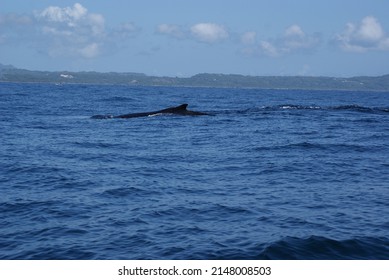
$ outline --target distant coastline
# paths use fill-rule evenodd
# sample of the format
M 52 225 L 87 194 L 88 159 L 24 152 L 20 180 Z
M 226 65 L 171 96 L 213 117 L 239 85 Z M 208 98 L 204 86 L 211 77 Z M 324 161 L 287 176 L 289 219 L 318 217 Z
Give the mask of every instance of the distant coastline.
M 176 77 L 166 77 L 150 76 L 140 73 L 127 73 L 109 72 L 105 73 L 97 72 L 41 71 L 35 71 L 15 68 L 11 65 L 4 65 L 0 64 L 0 82 L 41 83 L 70 84 L 99 84 L 145 86 L 210 87 L 276 89 L 295 89 L 318 90 L 342 90 L 365 91 L 389 91 L 389 75 L 370 77 L 372 76 L 363 76 L 347 78 L 327 77 L 293 76 L 249 76 L 234 74 L 207 74 L 209 73 L 198 74 L 188 78 Z

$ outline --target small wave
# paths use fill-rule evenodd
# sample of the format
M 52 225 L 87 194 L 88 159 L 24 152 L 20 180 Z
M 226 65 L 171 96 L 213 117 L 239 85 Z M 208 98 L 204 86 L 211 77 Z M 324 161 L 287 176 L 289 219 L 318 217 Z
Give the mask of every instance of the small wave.
M 113 142 L 101 142 L 95 141 L 97 142 L 85 141 L 84 142 L 78 141 L 77 141 L 70 143 L 77 147 L 85 148 L 90 149 L 95 149 L 114 148 L 122 148 L 122 144 L 120 144 Z
M 134 187 L 121 187 L 119 188 L 111 189 L 104 191 L 103 195 L 107 195 L 113 197 L 120 197 L 139 196 L 146 196 L 155 191 L 153 191 L 145 190 L 140 188 Z
M 298 143 L 294 143 L 283 145 L 274 146 L 270 146 L 256 147 L 254 151 L 260 151 L 289 150 L 287 151 L 294 150 L 314 150 L 343 151 L 347 151 L 360 152 L 369 151 L 375 147 L 366 147 L 362 145 L 350 144 L 326 144 L 306 142 L 300 142 Z
M 0 204 L 0 211 L 4 214 L 10 215 L 21 214 L 29 214 L 35 211 L 37 211 L 41 212 L 51 207 L 54 207 L 57 203 L 57 201 L 24 201 L 20 200 L 22 201 L 9 202 L 5 202 Z
M 112 119 L 115 117 L 111 114 L 107 114 L 105 115 L 94 115 L 90 118 L 95 119 Z
M 367 112 L 371 112 L 375 109 L 374 108 L 366 107 L 353 104 L 351 105 L 344 105 L 329 107 L 329 109 L 334 110 L 347 110 L 352 111 Z
M 136 100 L 134 99 L 129 97 L 117 96 L 112 96 L 114 97 L 104 98 L 100 100 L 103 102 L 132 102 Z
M 323 107 L 315 105 L 308 105 L 290 104 L 279 104 L 281 105 L 269 106 L 264 106 L 260 109 L 265 110 L 319 110 L 323 109 Z
M 262 260 L 389 260 L 389 239 L 384 237 L 372 237 L 358 238 L 343 240 L 337 240 L 319 236 L 311 236 L 306 238 L 288 237 L 266 244 L 261 244 L 250 248 L 244 249 L 245 246 L 238 246 L 234 248 L 225 244 L 221 244 L 216 242 L 213 246 L 214 250 L 192 252 L 192 259 L 207 259 L 230 260 L 234 259 L 247 260 L 253 259 Z
M 316 143 L 305 142 L 301 142 L 299 143 L 291 144 L 279 147 L 279 148 L 296 149 L 322 149 L 324 148 L 323 145 Z
M 314 105 L 301 105 L 285 104 L 287 105 L 282 105 L 276 106 L 279 108 L 277 109 L 288 110 L 318 110 L 322 109 L 322 107 Z
M 210 211 L 215 210 L 213 211 L 219 212 L 224 215 L 232 215 L 237 214 L 235 215 L 246 214 L 251 214 L 251 212 L 247 207 L 239 206 L 234 206 L 226 205 L 218 203 L 219 204 L 215 204 L 213 208 L 209 209 Z
M 16 259 L 29 260 L 65 260 L 63 259 L 72 260 L 87 260 L 94 259 L 96 254 L 88 249 L 84 248 L 80 248 L 79 246 L 72 246 L 67 248 L 47 247 L 38 247 L 35 249 L 28 251 L 24 251 L 14 255 L 11 259 L 18 260 Z M 1 260 L 1 255 L 0 258 Z
M 243 260 L 343 260 L 389 260 L 389 239 L 385 237 L 368 237 L 339 240 L 328 238 L 321 236 L 311 236 L 306 238 L 288 237 L 266 244 L 261 244 L 250 248 L 246 248 L 247 242 L 243 240 L 236 242 L 236 246 L 232 246 L 228 244 L 214 241 L 209 250 L 196 250 L 192 251 L 190 256 L 183 254 L 179 254 L 180 256 L 184 255 L 186 259 L 207 259 L 230 260 L 236 259 Z
M 389 112 L 389 108 L 383 107 L 369 107 L 352 104 L 353 105 L 348 105 L 332 106 L 325 109 L 339 111 L 351 111 L 363 113 L 377 114 L 378 113 L 387 113 Z
M 385 107 L 372 107 L 362 106 L 354 104 L 348 105 L 326 106 L 312 105 L 290 104 L 280 104 L 282 105 L 269 106 L 265 106 L 261 107 L 261 110 L 271 111 L 276 110 L 274 111 L 283 110 L 287 111 L 290 110 L 322 110 L 343 111 L 353 111 L 365 113 L 389 113 L 389 108 Z M 244 111 L 245 112 L 248 110 Z
M 303 260 L 314 259 L 318 260 L 323 259 L 327 260 L 342 259 L 389 259 L 389 239 L 385 238 L 357 238 L 345 240 L 336 240 L 318 236 L 311 236 L 307 238 L 302 238 L 288 237 L 270 244 L 256 257 L 260 259 L 282 259 L 286 260 L 297 259 Z

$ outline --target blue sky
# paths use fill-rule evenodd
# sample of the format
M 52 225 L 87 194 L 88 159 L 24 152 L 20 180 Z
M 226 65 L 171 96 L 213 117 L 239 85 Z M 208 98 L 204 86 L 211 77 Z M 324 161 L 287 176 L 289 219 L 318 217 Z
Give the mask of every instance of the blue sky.
M 142 72 L 150 75 L 187 77 L 199 73 L 230 73 L 248 75 L 287 75 L 332 76 L 383 75 L 389 73 L 389 0 L 328 0 L 324 1 L 302 0 L 198 0 L 194 1 L 176 0 L 108 0 L 71 0 L 0 0 L 0 63 L 33 70 Z

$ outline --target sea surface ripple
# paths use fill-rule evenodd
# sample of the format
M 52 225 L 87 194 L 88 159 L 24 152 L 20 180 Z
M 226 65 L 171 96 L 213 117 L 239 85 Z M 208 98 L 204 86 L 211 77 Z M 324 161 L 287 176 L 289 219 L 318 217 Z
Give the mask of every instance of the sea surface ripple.
M 0 83 L 0 102 L 0 259 L 389 259 L 389 92 L 369 92 L 153 87 L 30 84 Z M 93 120 L 90 116 L 98 114 L 120 114 L 157 110 L 188 102 L 190 110 L 209 112 L 212 116 L 187 117 L 170 115 L 128 119 Z

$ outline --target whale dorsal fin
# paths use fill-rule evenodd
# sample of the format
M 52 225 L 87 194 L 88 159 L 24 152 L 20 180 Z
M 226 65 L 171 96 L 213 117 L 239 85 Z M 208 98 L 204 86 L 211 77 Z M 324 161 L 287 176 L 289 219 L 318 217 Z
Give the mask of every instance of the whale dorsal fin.
M 181 105 L 176 107 L 175 109 L 180 110 L 187 110 L 187 108 L 188 104 L 183 104 Z
M 187 108 L 188 104 L 184 104 L 180 105 L 176 107 L 172 107 L 162 110 L 156 112 L 158 113 L 181 113 L 187 111 L 186 108 Z

